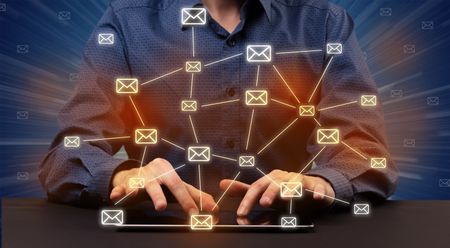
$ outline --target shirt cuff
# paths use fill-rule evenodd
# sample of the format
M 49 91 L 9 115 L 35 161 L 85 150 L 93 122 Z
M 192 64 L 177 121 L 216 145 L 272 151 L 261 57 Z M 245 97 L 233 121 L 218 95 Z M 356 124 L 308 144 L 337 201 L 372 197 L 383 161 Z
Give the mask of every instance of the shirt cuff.
M 311 176 L 318 176 L 323 178 L 329 182 L 333 188 L 335 192 L 335 198 L 346 201 L 351 202 L 353 198 L 353 190 L 350 182 L 343 174 L 336 170 L 332 168 L 316 168 L 304 174 Z
M 109 204 L 109 195 L 111 190 L 111 183 L 113 174 L 119 170 L 138 167 L 140 166 L 140 162 L 133 160 L 124 160 L 112 158 L 106 162 L 98 163 L 96 165 L 96 169 L 92 176 L 93 177 L 89 186 L 88 184 L 87 190 L 92 197 L 100 197 L 102 204 Z

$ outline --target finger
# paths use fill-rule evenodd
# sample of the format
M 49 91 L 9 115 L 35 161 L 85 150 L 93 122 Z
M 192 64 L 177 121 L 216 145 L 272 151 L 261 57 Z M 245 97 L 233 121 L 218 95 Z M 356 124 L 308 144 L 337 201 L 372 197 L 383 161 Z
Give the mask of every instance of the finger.
M 221 190 L 224 191 L 229 187 L 230 187 L 227 192 L 227 195 L 232 196 L 244 196 L 247 191 L 250 187 L 250 185 L 239 181 L 235 181 L 228 179 L 223 179 L 225 180 L 221 180 L 220 185 L 219 184 Z M 231 183 L 231 187 L 230 185 Z
M 149 182 L 145 184 L 145 189 L 147 193 L 151 198 L 154 205 L 156 211 L 163 211 L 167 206 L 167 201 L 162 189 L 158 182 L 154 181 Z
M 272 182 L 267 188 L 263 194 L 259 202 L 261 206 L 266 207 L 270 207 L 274 201 L 278 196 L 280 191 L 280 186 Z
M 314 188 L 313 191 L 314 191 L 313 195 L 313 199 L 318 200 L 322 200 L 326 197 L 323 196 L 327 193 L 326 192 L 324 185 L 320 183 L 317 183 Z
M 264 190 L 268 187 L 270 183 L 270 179 L 266 175 L 258 180 L 250 186 L 241 202 L 239 207 L 237 211 L 237 215 L 240 216 L 244 216 L 248 215 L 248 214 L 261 195 Z
M 121 186 L 117 186 L 113 188 L 110 194 L 110 197 L 111 201 L 116 201 L 118 200 L 125 195 L 125 191 L 124 187 Z
M 167 186 L 181 206 L 185 212 L 189 214 L 189 215 L 196 214 L 199 212 L 196 204 L 194 200 L 188 191 L 180 177 L 176 174 L 175 173 L 171 173 L 166 176 L 162 178 L 162 183 Z
M 214 199 L 211 195 L 204 192 L 202 192 L 193 186 L 187 183 L 185 183 L 186 188 L 188 189 L 189 193 L 192 197 L 198 206 L 200 206 L 201 210 L 202 210 L 206 212 L 210 212 L 217 213 L 219 210 L 218 206 L 216 206 L 216 203 Z

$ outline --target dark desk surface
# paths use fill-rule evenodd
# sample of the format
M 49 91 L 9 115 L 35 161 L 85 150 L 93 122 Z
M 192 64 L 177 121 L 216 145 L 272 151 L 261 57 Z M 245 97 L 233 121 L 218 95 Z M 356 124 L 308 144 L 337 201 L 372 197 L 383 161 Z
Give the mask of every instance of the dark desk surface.
M 198 248 L 209 247 L 213 248 L 224 247 L 244 247 L 248 248 L 261 247 L 275 247 L 279 248 L 292 247 L 356 247 L 360 248 L 375 247 L 450 247 L 450 201 L 391 201 L 372 209 L 371 217 L 358 218 L 348 213 L 333 214 L 314 221 L 315 227 L 314 231 L 309 233 L 271 233 L 207 232 L 138 232 L 119 232 L 109 229 L 101 228 L 99 224 L 98 210 L 84 209 L 49 203 L 41 199 L 3 199 L 2 247 L 9 248 L 24 247 L 28 248 L 47 247 L 154 247 L 194 247 Z

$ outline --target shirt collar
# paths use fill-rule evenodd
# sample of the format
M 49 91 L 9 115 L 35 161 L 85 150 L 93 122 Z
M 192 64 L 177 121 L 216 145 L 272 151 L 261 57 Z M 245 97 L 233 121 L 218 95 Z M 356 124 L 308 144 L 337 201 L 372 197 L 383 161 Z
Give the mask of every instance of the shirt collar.
M 268 18 L 269 22 L 271 22 L 271 4 L 272 0 L 259 0 L 263 7 Z

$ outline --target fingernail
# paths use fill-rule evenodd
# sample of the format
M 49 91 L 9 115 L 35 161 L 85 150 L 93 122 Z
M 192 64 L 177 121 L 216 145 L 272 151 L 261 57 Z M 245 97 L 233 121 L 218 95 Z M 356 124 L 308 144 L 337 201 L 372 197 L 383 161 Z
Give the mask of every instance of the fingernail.
M 197 209 L 193 208 L 188 211 L 189 215 L 194 215 L 199 214 L 199 211 Z
M 263 197 L 262 200 L 263 203 L 270 205 L 272 202 L 272 200 L 268 197 Z
M 237 212 L 237 215 L 242 216 L 246 214 L 246 212 L 247 208 L 244 206 L 241 207 L 240 206 Z

